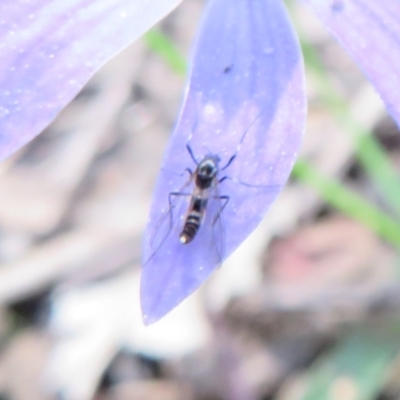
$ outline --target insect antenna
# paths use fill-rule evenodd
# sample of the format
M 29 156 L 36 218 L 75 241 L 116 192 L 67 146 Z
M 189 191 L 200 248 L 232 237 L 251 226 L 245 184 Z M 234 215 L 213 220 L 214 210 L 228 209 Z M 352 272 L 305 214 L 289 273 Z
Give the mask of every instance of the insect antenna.
M 250 124 L 243 134 L 235 151 L 235 152 L 230 158 L 226 164 L 221 170 L 222 171 L 229 167 L 233 161 L 234 161 L 238 154 L 245 138 L 252 127 L 255 123 L 268 109 L 268 108 L 263 109 Z
M 197 166 L 199 164 L 195 157 L 193 153 L 193 151 L 189 144 L 186 144 L 186 147 L 192 159 Z
M 198 108 L 197 100 L 196 98 L 195 117 L 195 121 L 193 125 L 192 129 L 187 139 L 186 147 L 192 160 L 193 160 L 196 165 L 200 164 L 199 163 L 194 155 L 193 151 L 190 145 L 190 142 L 195 131 L 197 127 L 199 119 L 198 112 L 197 108 Z
M 229 176 L 224 176 L 217 182 L 221 183 L 227 179 L 231 181 L 247 187 L 252 188 L 261 189 L 259 188 L 268 189 L 276 189 L 281 188 L 285 185 L 270 185 L 254 184 L 250 184 L 237 179 L 233 178 Z
M 250 130 L 256 122 L 269 108 L 264 108 L 266 109 L 262 110 L 250 124 L 243 134 L 240 140 L 239 144 L 235 153 L 237 154 L 237 153 L 241 146 L 245 138 Z
M 237 155 L 237 152 L 235 152 L 235 154 L 231 156 L 226 165 L 222 168 L 221 167 L 221 171 L 222 171 L 229 167 L 229 165 L 233 162 Z

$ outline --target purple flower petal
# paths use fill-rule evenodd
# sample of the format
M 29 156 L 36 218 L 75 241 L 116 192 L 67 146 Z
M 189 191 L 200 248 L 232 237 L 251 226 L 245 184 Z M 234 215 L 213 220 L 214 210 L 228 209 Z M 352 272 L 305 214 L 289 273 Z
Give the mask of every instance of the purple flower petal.
M 180 0 L 98 0 L 94 1 L 82 0 L 28 0 L 24 1 L 2 0 L 0 6 L 0 160 L 15 151 L 43 130 L 66 104 L 72 99 L 97 69 L 115 54 L 129 44 L 148 29 L 180 2 Z
M 144 263 L 141 288 L 142 309 L 145 323 L 150 324 L 162 317 L 189 295 L 218 267 L 219 252 L 224 251 L 222 259 L 228 257 L 259 223 L 287 180 L 298 151 L 305 124 L 306 99 L 303 78 L 303 65 L 299 47 L 281 0 L 210 0 L 195 51 L 189 84 L 181 114 L 170 143 L 156 188 L 144 242 Z M 205 220 L 194 240 L 185 246 L 178 241 L 190 197 L 173 195 L 172 199 L 182 201 L 168 213 L 169 193 L 180 191 L 191 193 L 194 184 L 181 189 L 188 179 L 187 167 L 193 170 L 197 167 L 186 149 L 188 143 L 199 162 L 207 153 L 218 154 L 221 159 L 220 167 L 224 166 L 233 155 L 238 154 L 226 170 L 220 172 L 219 177 L 229 176 L 219 186 L 219 196 L 229 196 L 229 200 L 221 215 L 224 225 L 224 230 L 219 228 L 219 222 L 212 227 L 210 215 L 214 213 L 217 200 L 210 197 Z M 171 216 L 174 227 L 170 226 Z M 219 243 L 225 244 L 223 250 Z
M 302 0 L 311 7 L 358 64 L 373 84 L 385 103 L 390 113 L 400 126 L 400 2 L 396 0 L 331 0 L 327 1 L 315 0 Z

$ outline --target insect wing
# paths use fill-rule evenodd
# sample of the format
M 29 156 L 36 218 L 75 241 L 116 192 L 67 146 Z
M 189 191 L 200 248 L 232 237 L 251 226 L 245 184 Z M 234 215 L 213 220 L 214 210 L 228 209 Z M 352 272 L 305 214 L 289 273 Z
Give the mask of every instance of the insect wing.
M 182 229 L 188 206 L 192 195 L 191 192 L 191 185 L 192 179 L 191 179 L 183 185 L 179 191 L 170 193 L 167 207 L 155 225 L 153 230 L 150 235 L 150 248 L 151 250 L 150 255 L 146 261 L 145 259 L 145 264 L 153 257 L 155 253 L 159 251 L 162 246 L 166 243 L 170 235 L 178 239 L 181 228 Z
M 205 253 L 204 258 L 209 263 L 215 266 L 219 266 L 222 262 L 224 256 L 225 246 L 225 233 L 223 219 L 223 210 L 227 203 L 228 197 L 220 195 L 219 187 L 218 185 L 211 190 L 209 198 L 205 217 L 199 232 L 199 241 L 198 245 L 204 248 Z
M 223 226 L 223 213 L 225 198 L 219 195 L 218 188 L 213 188 L 210 192 L 204 218 L 195 237 L 190 243 L 182 244 L 179 239 L 179 235 L 183 227 L 185 217 L 187 216 L 191 196 L 175 196 L 178 198 L 171 202 L 171 206 L 161 217 L 160 221 L 156 223 L 155 233 L 151 240 L 154 247 L 143 266 L 144 272 L 142 276 L 141 293 L 142 308 L 146 311 L 144 318 L 147 324 L 152 322 L 190 294 L 205 280 L 209 277 L 222 261 L 224 253 L 225 236 Z M 157 296 L 153 296 L 151 291 L 154 287 L 158 288 Z M 182 193 L 188 193 L 192 186 L 183 189 Z

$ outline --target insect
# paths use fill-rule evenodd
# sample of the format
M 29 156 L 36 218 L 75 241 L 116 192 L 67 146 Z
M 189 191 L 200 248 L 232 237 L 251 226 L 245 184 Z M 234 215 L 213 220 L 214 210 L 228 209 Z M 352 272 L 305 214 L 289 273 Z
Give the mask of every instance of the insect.
M 179 191 L 169 193 L 169 205 L 156 225 L 150 241 L 153 252 L 152 257 L 170 236 L 174 235 L 181 245 L 188 245 L 193 242 L 201 229 L 202 233 L 200 241 L 202 246 L 206 246 L 205 250 L 216 263 L 220 263 L 223 257 L 224 249 L 224 232 L 222 218 L 222 213 L 229 201 L 229 195 L 220 195 L 219 186 L 228 176 L 219 177 L 220 173 L 228 167 L 237 155 L 231 157 L 222 169 L 219 165 L 221 160 L 219 156 L 211 153 L 206 155 L 198 162 L 190 146 L 186 145 L 187 150 L 196 167 L 193 172 L 190 168 L 185 169 L 189 174 L 189 179 Z M 192 185 L 191 191 L 188 189 Z
M 190 179 L 177 191 L 170 192 L 168 196 L 168 206 L 155 225 L 150 240 L 151 254 L 145 264 L 155 255 L 164 244 L 178 249 L 176 243 L 189 247 L 188 251 L 204 254 L 213 264 L 220 264 L 224 256 L 225 234 L 223 219 L 223 212 L 229 201 L 230 197 L 226 194 L 220 194 L 220 184 L 227 179 L 250 188 L 263 188 L 263 185 L 253 185 L 239 181 L 226 175 L 221 177 L 221 172 L 227 169 L 235 159 L 248 132 L 264 111 L 262 111 L 253 121 L 244 132 L 234 153 L 221 169 L 220 165 L 221 159 L 219 155 L 210 152 L 199 161 L 196 158 L 190 145 L 186 143 L 186 148 L 192 160 L 196 166 L 194 170 L 186 168 Z M 176 172 L 163 170 L 178 175 Z
M 190 243 L 194 238 L 204 220 L 209 200 L 218 200 L 224 202 L 214 219 L 210 221 L 213 227 L 217 221 L 221 216 L 222 212 L 229 200 L 229 196 L 225 195 L 219 195 L 215 190 L 218 186 L 226 177 L 218 179 L 220 156 L 210 154 L 206 156 L 198 163 L 192 151 L 191 147 L 187 145 L 187 149 L 192 159 L 197 165 L 196 169 L 193 173 L 189 170 L 194 183 L 194 187 L 183 229 L 179 236 L 180 242 L 184 244 Z M 224 170 L 234 160 L 232 159 L 221 169 Z M 174 194 L 179 195 L 179 193 Z

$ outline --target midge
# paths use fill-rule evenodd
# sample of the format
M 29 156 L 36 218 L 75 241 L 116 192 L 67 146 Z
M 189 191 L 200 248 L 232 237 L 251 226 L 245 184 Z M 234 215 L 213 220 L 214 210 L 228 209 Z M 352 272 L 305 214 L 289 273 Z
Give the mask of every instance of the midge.
M 188 144 L 187 149 L 192 159 L 197 166 L 194 172 L 187 168 L 191 176 L 191 179 L 194 183 L 193 193 L 189 194 L 180 192 L 172 192 L 169 196 L 190 196 L 191 198 L 182 231 L 179 236 L 179 239 L 182 244 L 190 243 L 195 237 L 204 220 L 208 203 L 210 198 L 220 200 L 224 202 L 211 222 L 212 226 L 220 217 L 222 212 L 229 200 L 229 196 L 225 195 L 219 195 L 215 190 L 221 182 L 227 178 L 226 176 L 218 180 L 220 156 L 216 155 L 206 155 L 199 163 L 196 159 L 191 148 Z M 236 157 L 236 153 L 230 159 L 226 165 L 221 170 L 226 169 Z
M 169 239 L 172 234 L 178 244 L 187 245 L 191 244 L 195 238 L 201 236 L 200 242 L 196 244 L 196 251 L 204 251 L 208 257 L 215 257 L 215 263 L 220 263 L 224 255 L 225 235 L 222 214 L 230 199 L 228 195 L 220 195 L 219 190 L 220 184 L 227 179 L 250 188 L 266 188 L 262 185 L 252 185 L 228 176 L 220 177 L 221 173 L 230 166 L 239 153 L 242 143 L 253 125 L 265 111 L 264 109 L 250 124 L 243 134 L 234 153 L 223 167 L 219 166 L 221 159 L 219 155 L 210 152 L 198 162 L 188 142 L 185 147 L 196 166 L 194 172 L 189 168 L 185 168 L 191 178 L 177 191 L 169 192 L 168 199 L 169 206 L 162 214 L 155 226 L 150 238 L 150 245 L 152 253 L 145 263 L 149 262 Z M 165 170 L 179 176 L 176 172 Z M 184 202 L 185 197 L 189 202 Z M 169 245 L 174 245 L 172 240 Z
M 154 228 L 150 241 L 152 253 L 145 263 L 146 264 L 156 255 L 165 243 L 172 239 L 170 243 L 171 247 L 175 241 L 181 246 L 195 245 L 190 251 L 204 251 L 210 259 L 217 264 L 221 262 L 224 254 L 224 243 L 225 237 L 222 214 L 230 199 L 228 195 L 220 195 L 219 186 L 226 179 L 231 179 L 226 176 L 220 177 L 220 173 L 228 167 L 236 157 L 236 152 L 221 169 L 220 165 L 221 159 L 219 155 L 210 153 L 204 156 L 201 160 L 197 160 L 189 144 L 186 144 L 186 149 L 196 166 L 194 171 L 190 168 L 185 169 L 190 175 L 187 182 L 177 191 L 169 192 L 168 199 L 169 206 L 163 213 Z M 199 237 L 199 243 L 193 244 L 194 239 Z

